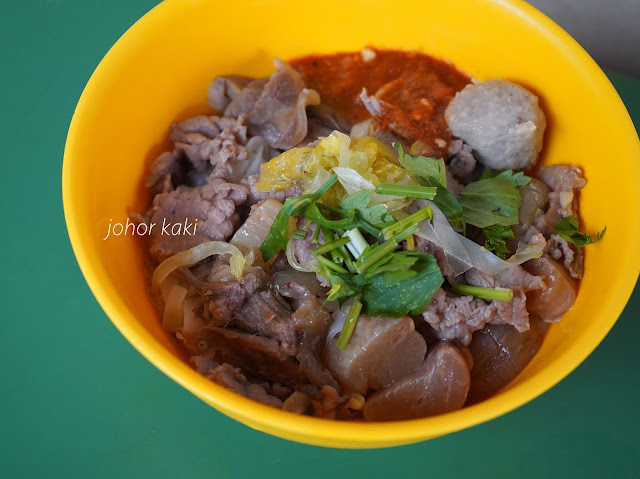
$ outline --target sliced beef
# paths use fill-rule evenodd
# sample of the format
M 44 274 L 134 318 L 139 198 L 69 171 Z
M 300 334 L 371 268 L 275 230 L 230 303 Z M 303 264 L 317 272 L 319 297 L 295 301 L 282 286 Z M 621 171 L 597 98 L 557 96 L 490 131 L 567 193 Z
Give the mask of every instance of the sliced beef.
M 459 139 L 456 139 L 451 144 L 448 153 L 447 166 L 449 171 L 456 177 L 462 180 L 469 178 L 476 166 L 477 162 L 474 156 L 471 146 Z
M 298 361 L 286 351 L 276 339 L 253 335 L 237 330 L 206 326 L 194 332 L 183 332 L 184 344 L 193 355 L 210 358 L 220 363 L 229 363 L 239 368 L 245 374 L 254 379 L 280 383 L 293 386 L 306 383 L 306 378 L 301 371 Z
M 193 188 L 182 186 L 173 191 L 156 195 L 150 212 L 151 223 L 155 223 L 150 235 L 150 252 L 157 261 L 186 250 L 204 242 L 214 240 L 226 240 L 232 235 L 238 224 L 240 218 L 235 208 L 247 202 L 248 190 L 246 186 L 227 183 L 220 179 L 213 179 L 210 183 Z M 178 234 L 171 229 L 177 224 L 183 225 Z
M 255 292 L 263 288 L 266 281 L 266 273 L 260 268 L 255 267 L 249 270 L 243 279 L 239 281 L 201 281 L 187 271 L 181 272 L 202 298 L 205 309 L 205 315 L 210 325 L 219 326 L 223 326 L 229 323 L 235 310 L 244 304 L 247 299 L 254 296 Z
M 570 216 L 577 216 L 578 206 L 578 193 L 585 186 L 586 182 L 581 170 L 577 167 L 568 165 L 553 165 L 541 168 L 537 174 L 538 179 L 542 181 L 552 190 L 548 195 L 548 204 L 545 213 L 535 221 L 535 226 L 548 238 L 553 232 L 553 227 L 563 218 Z
M 250 134 L 263 136 L 272 147 L 282 149 L 289 149 L 300 143 L 305 137 L 307 133 L 307 123 L 306 106 L 311 105 L 316 105 L 320 103 L 318 92 L 306 88 L 299 74 L 286 63 L 275 59 L 276 72 L 270 77 L 256 102 L 248 113 L 248 125 Z
M 516 266 L 505 271 L 494 277 L 483 273 L 475 269 L 468 270 L 465 274 L 465 280 L 471 285 L 489 288 L 501 287 L 512 289 L 514 293 L 513 300 L 509 302 L 499 301 L 486 301 L 468 296 L 456 296 L 439 290 L 430 304 L 423 313 L 423 317 L 436 331 L 436 335 L 441 339 L 458 339 L 463 345 L 468 345 L 471 340 L 471 334 L 489 324 L 509 324 L 513 326 L 519 331 L 525 331 L 529 328 L 528 315 L 526 307 L 526 294 L 532 291 L 544 290 L 545 284 L 541 278 L 528 273 L 521 266 Z
M 247 147 L 247 128 L 244 123 L 245 119 L 242 115 L 240 118 L 209 116 L 197 116 L 171 126 L 170 138 L 175 144 L 175 155 L 183 154 L 189 159 L 196 171 L 203 172 L 211 171 L 211 166 L 223 165 L 231 161 L 245 161 L 250 156 Z
M 291 291 L 297 293 L 299 300 L 299 304 L 292 316 L 293 323 L 298 335 L 298 351 L 296 356 L 300 363 L 303 371 L 311 383 L 319 387 L 327 385 L 338 391 L 339 386 L 336 380 L 320 359 L 326 336 L 333 320 L 316 296 L 305 287 L 296 283 L 292 283 L 287 286 Z
M 441 271 L 443 276 L 451 283 L 455 283 L 455 273 L 443 249 L 432 242 L 421 237 L 415 236 L 415 251 L 428 253 L 434 256 Z
M 291 412 L 297 414 L 305 414 L 310 411 L 311 405 L 311 397 L 307 394 L 303 392 L 299 391 L 295 391 L 286 398 L 283 404 L 282 409 L 285 411 Z
M 335 111 L 326 105 L 322 104 L 307 107 L 307 133 L 305 137 L 298 146 L 305 146 L 315 142 L 320 138 L 329 136 L 333 131 L 337 130 L 348 135 L 352 126 L 338 115 Z
M 557 261 L 562 261 L 562 264 L 572 277 L 576 279 L 582 279 L 584 272 L 584 259 L 582 249 L 564 239 L 557 234 L 552 234 L 547 242 L 546 249 L 547 254 L 553 259 Z
M 311 403 L 314 409 L 314 416 L 329 419 L 336 419 L 340 407 L 346 404 L 349 396 L 341 396 L 337 389 L 329 385 L 325 385 L 320 388 L 320 398 L 311 398 Z
M 298 225 L 306 231 L 307 233 L 305 238 L 301 240 L 294 240 L 294 254 L 299 263 L 304 265 L 304 264 L 312 261 L 316 261 L 311 251 L 319 245 L 313 243 L 313 239 L 317 228 L 317 223 L 312 223 L 307 227 L 307 219 L 303 216 L 298 221 Z M 322 288 L 331 286 L 328 280 L 323 276 L 319 274 L 315 274 Z M 326 243 L 326 242 L 323 232 L 320 232 L 318 236 L 318 244 L 322 245 Z
M 472 333 L 483 328 L 487 324 L 510 324 L 520 331 L 525 331 L 529 327 L 527 311 L 525 305 L 527 301 L 516 294 L 511 302 L 492 301 L 488 302 L 469 296 L 460 296 L 445 292 L 443 289 L 439 289 L 435 294 L 430 303 L 422 314 L 424 320 L 434 328 L 437 338 L 445 340 L 458 340 L 465 346 L 470 343 Z
M 151 165 L 150 175 L 146 178 L 144 183 L 147 188 L 150 188 L 153 194 L 164 192 L 168 192 L 172 190 L 171 183 L 171 177 L 181 175 L 182 171 L 181 163 L 178 157 L 171 152 L 165 152 L 158 157 Z
M 526 293 L 537 290 L 542 290 L 545 286 L 544 281 L 539 277 L 529 273 L 519 266 L 515 266 L 502 272 L 495 277 L 481 272 L 474 268 L 471 269 L 465 273 L 465 278 L 468 283 L 475 286 L 479 286 L 487 288 L 495 288 L 497 287 L 508 288 L 518 292 Z
M 233 100 L 245 87 L 255 80 L 249 77 L 236 75 L 218 76 L 211 84 L 208 91 L 208 102 L 211 107 L 219 112 L 223 112 Z
M 197 372 L 203 375 L 208 375 L 209 371 L 216 368 L 219 364 L 211 358 L 206 357 L 202 356 L 191 356 L 190 361 L 194 368 Z
M 268 145 L 263 137 L 255 136 L 248 140 L 246 147 L 248 151 L 248 159 L 241 161 L 236 161 L 232 160 L 225 162 L 219 163 L 210 175 L 213 178 L 220 178 L 228 182 L 235 183 L 244 183 L 246 176 L 257 176 L 260 172 L 261 166 L 275 155 L 273 149 Z
M 236 95 L 226 108 L 224 114 L 230 116 L 236 116 L 249 113 L 252 109 L 262 94 L 269 79 L 267 78 L 261 78 L 252 81 L 242 90 Z
M 292 354 L 296 353 L 296 335 L 289 305 L 278 295 L 268 290 L 258 292 L 250 296 L 234 316 L 234 325 L 239 328 L 250 333 L 277 339 L 285 350 Z
M 207 377 L 222 386 L 243 396 L 273 407 L 282 408 L 283 401 L 267 391 L 268 385 L 254 383 L 248 380 L 241 370 L 227 363 L 225 363 L 212 369 L 208 372 Z
M 255 174 L 241 180 L 241 183 L 249 188 L 248 204 L 251 205 L 267 199 L 272 198 L 282 202 L 291 197 L 296 197 L 301 195 L 304 189 L 299 185 L 295 184 L 279 192 L 261 192 L 256 189 L 254 185 L 259 181 L 259 175 Z

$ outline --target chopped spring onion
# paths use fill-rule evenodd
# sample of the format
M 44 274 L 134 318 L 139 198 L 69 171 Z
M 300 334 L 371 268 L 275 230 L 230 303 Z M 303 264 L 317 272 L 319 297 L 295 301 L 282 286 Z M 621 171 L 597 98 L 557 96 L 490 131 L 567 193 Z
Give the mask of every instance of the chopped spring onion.
M 312 195 L 314 196 L 316 200 L 318 199 L 326 193 L 338 180 L 338 175 L 334 174 Z
M 354 228 L 349 230 L 344 233 L 344 236 L 349 238 L 350 242 L 346 244 L 346 246 L 352 254 L 354 258 L 358 259 L 362 255 L 364 251 L 369 245 L 364 238 L 358 228 Z
M 358 273 L 362 273 L 379 261 L 387 255 L 395 250 L 398 245 L 398 243 L 392 239 L 380 245 L 376 245 L 372 250 L 359 258 L 357 269 Z
M 321 230 L 319 226 L 317 225 L 316 224 L 316 229 L 314 233 L 314 235 L 312 239 L 312 244 L 320 244 L 319 241 L 319 237 Z
M 375 192 L 379 194 L 390 195 L 405 197 L 419 198 L 432 200 L 436 196 L 437 188 L 435 187 L 417 186 L 394 184 L 381 183 L 376 186 Z
M 317 248 L 311 251 L 312 254 L 317 257 L 317 256 L 334 250 L 340 248 L 340 247 L 349 243 L 350 239 L 348 238 L 342 238 L 335 241 L 328 243 Z
M 300 230 L 296 230 L 296 231 L 292 233 L 292 238 L 295 239 L 299 240 L 303 240 L 306 238 L 307 232 L 308 231 Z
M 341 252 L 339 249 L 340 246 L 328 249 L 331 255 L 331 259 L 336 263 L 340 265 L 344 262 L 344 259 Z M 322 226 L 322 230 L 325 237 L 326 241 L 325 245 L 332 244 L 336 240 L 336 236 L 332 230 Z
M 505 288 L 487 288 L 483 287 L 459 284 L 452 284 L 452 290 L 455 294 L 471 296 L 484 299 L 491 300 L 503 301 L 507 302 L 513 300 L 513 290 Z
M 430 206 L 427 205 L 422 209 L 391 225 L 383 229 L 382 232 L 384 239 L 390 239 L 410 227 L 418 224 L 426 219 L 431 219 L 433 216 L 433 212 Z
M 332 270 L 338 273 L 349 274 L 348 270 L 337 264 L 333 261 L 323 256 L 320 255 L 316 257 L 316 258 L 320 264 L 326 267 L 327 269 Z
M 408 251 L 414 251 L 415 247 L 415 242 L 413 234 L 410 234 L 406 239 L 407 252 Z
M 413 235 L 418 229 L 418 225 L 417 224 L 407 228 L 407 229 L 399 233 L 392 238 L 390 238 L 398 243 L 399 243 L 404 240 Z
M 235 246 L 225 242 L 217 241 L 211 241 L 203 243 L 192 248 L 172 256 L 163 261 L 154 271 L 152 277 L 152 292 L 158 292 L 162 283 L 167 276 L 180 267 L 190 267 L 211 256 L 222 254 L 230 254 L 242 259 L 243 267 L 245 259 L 240 250 Z M 233 272 L 237 279 L 240 279 L 242 272 L 242 267 L 240 271 L 236 270 Z
M 337 346 L 340 350 L 344 350 L 348 344 L 358 321 L 362 307 L 362 304 L 360 300 L 360 294 L 354 298 L 349 310 L 342 330 L 338 339 Z
M 351 256 L 345 245 L 344 245 L 340 247 L 340 248 L 344 261 L 350 273 L 355 273 L 356 269 L 355 264 L 351 258 Z

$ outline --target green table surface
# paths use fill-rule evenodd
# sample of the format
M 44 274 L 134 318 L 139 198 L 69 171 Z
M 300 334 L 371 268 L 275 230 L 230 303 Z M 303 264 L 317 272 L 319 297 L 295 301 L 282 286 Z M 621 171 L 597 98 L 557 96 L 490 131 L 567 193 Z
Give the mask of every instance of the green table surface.
M 617 324 L 595 352 L 572 374 L 547 393 L 515 411 L 487 423 L 421 444 L 381 450 L 350 451 L 326 449 L 293 443 L 257 432 L 222 415 L 170 380 L 135 351 L 109 321 L 90 292 L 75 261 L 66 232 L 61 202 L 61 172 L 64 143 L 74 107 L 90 74 L 111 45 L 136 20 L 154 5 L 154 0 L 35 0 L 3 3 L 0 24 L 0 140 L 2 155 L 0 292 L 2 300 L 0 344 L 0 425 L 0 477 L 126 478 L 203 477 L 359 477 L 640 477 L 640 388 L 638 340 L 640 333 L 640 292 L 638 287 Z M 609 75 L 638 126 L 640 122 L 640 81 L 613 74 Z

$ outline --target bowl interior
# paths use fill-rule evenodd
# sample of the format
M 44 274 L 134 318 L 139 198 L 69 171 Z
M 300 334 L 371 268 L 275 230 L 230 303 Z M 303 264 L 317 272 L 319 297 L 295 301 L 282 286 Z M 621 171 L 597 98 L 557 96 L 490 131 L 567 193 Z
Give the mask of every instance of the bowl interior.
M 65 213 L 74 250 L 89 285 L 112 321 L 138 350 L 165 373 L 219 410 L 257 429 L 301 442 L 338 447 L 385 446 L 413 442 L 458 430 L 502 414 L 539 395 L 569 373 L 594 349 L 616 320 L 630 294 L 638 274 L 640 256 L 634 253 L 634 239 L 638 237 L 639 223 L 631 219 L 640 206 L 639 175 L 640 150 L 632 124 L 613 87 L 591 59 L 564 31 L 523 2 L 502 0 L 401 1 L 391 7 L 384 0 L 291 0 L 222 2 L 169 0 L 159 5 L 127 32 L 100 64 L 81 97 L 70 130 L 64 159 L 63 186 Z M 110 221 L 124 223 L 131 212 L 144 212 L 150 199 L 141 182 L 153 158 L 171 147 L 167 137 L 170 123 L 210 111 L 206 104 L 207 85 L 217 74 L 236 73 L 256 76 L 270 74 L 274 55 L 286 59 L 309 53 L 357 50 L 365 46 L 418 49 L 451 62 L 478 79 L 502 78 L 519 82 L 539 95 L 549 123 L 543 154 L 545 164 L 566 162 L 582 166 L 589 181 L 580 200 L 585 229 L 592 232 L 608 226 L 604 241 L 587 249 L 586 272 L 575 307 L 559 323 L 552 326 L 541 350 L 524 372 L 504 391 L 476 406 L 433 418 L 385 424 L 340 423 L 291 415 L 243 399 L 199 376 L 185 362 L 174 342 L 160 327 L 159 318 L 146 293 L 147 279 L 142 241 L 130 235 L 104 239 Z

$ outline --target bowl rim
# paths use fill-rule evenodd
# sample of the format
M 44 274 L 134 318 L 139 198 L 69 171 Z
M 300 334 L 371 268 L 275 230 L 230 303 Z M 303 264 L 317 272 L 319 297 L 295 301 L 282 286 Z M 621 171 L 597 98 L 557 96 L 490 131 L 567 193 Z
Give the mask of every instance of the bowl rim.
M 115 326 L 139 353 L 169 377 L 207 403 L 226 414 L 254 428 L 282 437 L 317 445 L 348 448 L 383 447 L 412 443 L 450 433 L 482 423 L 511 411 L 538 397 L 572 372 L 598 345 L 617 321 L 632 293 L 640 271 L 640 257 L 624 265 L 620 272 L 622 287 L 616 290 L 611 301 L 612 306 L 596 331 L 573 344 L 573 354 L 548 366 L 544 375 L 534 375 L 526 380 L 526 389 L 520 384 L 478 404 L 448 413 L 426 418 L 380 423 L 347 422 L 296 415 L 261 404 L 233 393 L 203 377 L 168 351 L 144 329 L 116 294 L 106 294 L 111 287 L 109 278 L 101 275 L 96 265 L 92 262 L 76 218 L 79 214 L 72 187 L 74 166 L 80 159 L 75 152 L 83 117 L 91 108 L 89 98 L 99 89 L 102 82 L 108 81 L 109 65 L 123 55 L 126 43 L 168 9 L 179 7 L 180 0 L 165 0 L 149 11 L 129 28 L 108 51 L 94 71 L 84 89 L 73 114 L 65 146 L 62 173 L 62 193 L 65 220 L 71 244 L 79 266 L 95 298 Z M 523 0 L 490 0 L 502 7 L 513 11 L 548 34 L 559 39 L 565 50 L 571 52 L 574 61 L 606 95 L 617 108 L 612 112 L 629 131 L 630 149 L 636 151 L 636 157 L 640 159 L 640 146 L 635 129 L 626 109 L 615 89 L 599 66 L 572 37 L 548 17 Z M 640 235 L 640 222 L 636 222 L 634 234 Z

